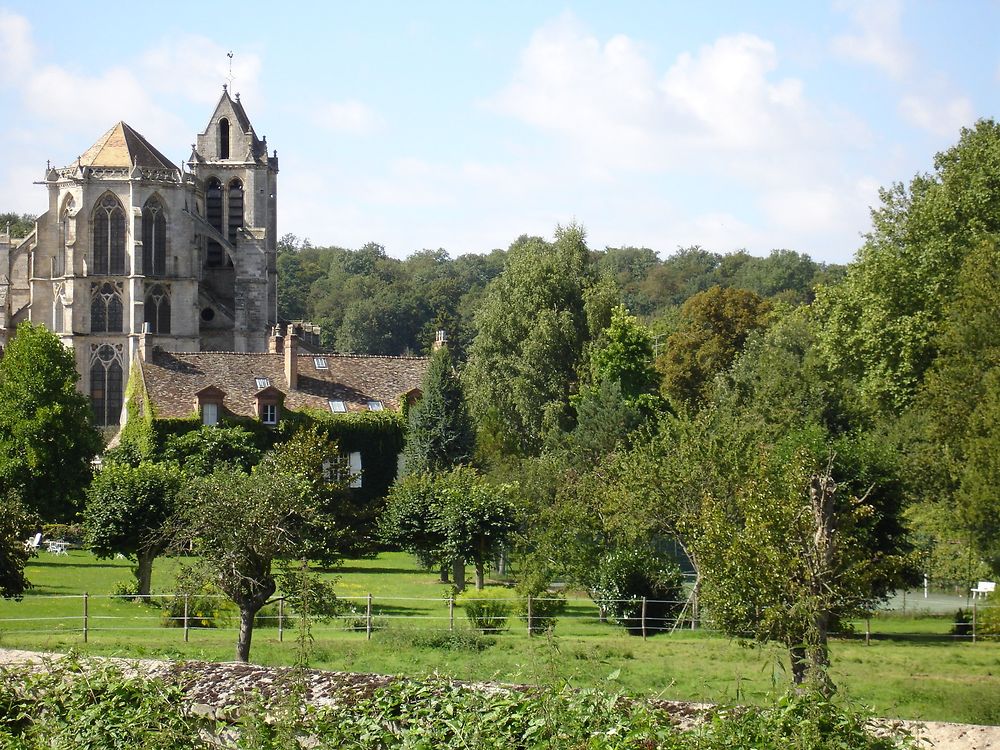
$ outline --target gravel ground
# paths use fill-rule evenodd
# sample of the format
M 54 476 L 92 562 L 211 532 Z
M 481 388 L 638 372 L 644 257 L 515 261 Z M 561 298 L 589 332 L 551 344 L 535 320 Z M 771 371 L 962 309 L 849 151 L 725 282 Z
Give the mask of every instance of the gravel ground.
M 262 667 L 250 664 L 203 662 L 175 662 L 113 659 L 118 663 L 149 676 L 172 681 L 180 678 L 195 711 L 218 714 L 256 690 L 265 698 L 280 691 L 290 669 Z M 936 722 L 887 721 L 882 726 L 889 732 L 894 726 L 907 729 L 923 740 L 926 747 L 935 750 L 1000 750 L 1000 727 Z M 354 701 L 391 682 L 394 678 L 377 675 L 309 670 L 306 676 L 306 699 L 317 705 Z M 681 727 L 687 727 L 698 721 L 709 706 L 705 704 L 659 701 L 658 705 L 672 712 Z M 62 655 L 0 649 L 0 665 L 20 665 L 58 659 Z M 466 683 L 472 688 L 486 690 L 504 689 L 496 684 Z

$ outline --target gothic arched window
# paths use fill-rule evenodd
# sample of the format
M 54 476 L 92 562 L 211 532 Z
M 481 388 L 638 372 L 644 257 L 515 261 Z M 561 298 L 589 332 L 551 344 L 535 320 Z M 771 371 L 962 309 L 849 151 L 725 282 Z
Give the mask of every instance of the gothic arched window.
M 211 178 L 206 185 L 206 218 L 209 224 L 221 234 L 223 233 L 223 185 L 217 178 Z M 210 238 L 207 244 L 206 266 L 215 268 L 222 267 L 224 262 L 224 254 L 222 246 L 216 241 Z
M 71 195 L 66 198 L 60 218 L 58 244 L 53 259 L 52 276 L 57 277 L 65 274 L 65 260 L 67 252 L 67 246 L 70 240 L 71 226 L 70 212 L 73 210 L 75 201 Z
M 162 205 L 156 197 L 152 197 L 146 203 L 143 209 L 142 222 L 143 262 L 143 273 L 147 276 L 166 276 L 166 220 Z
M 227 118 L 221 118 L 218 123 L 219 133 L 219 159 L 229 159 L 230 155 L 230 124 Z
M 244 192 L 242 183 L 236 178 L 229 183 L 228 194 L 228 238 L 231 245 L 236 246 L 238 231 L 243 226 L 244 220 Z
M 91 289 L 92 298 L 91 303 L 91 332 L 121 333 L 123 329 L 123 318 L 122 285 L 107 282 L 99 284 L 92 284 Z
M 111 345 L 92 345 L 90 376 L 90 392 L 96 425 L 104 427 L 119 424 L 122 405 L 123 383 L 123 370 L 119 351 Z
M 124 275 L 125 269 L 126 220 L 124 210 L 116 197 L 106 193 L 98 202 L 93 215 L 93 245 L 94 273 L 100 275 Z
M 171 330 L 171 313 L 169 293 L 169 287 L 161 284 L 156 284 L 147 288 L 145 298 L 145 322 L 150 325 L 150 332 L 156 334 L 169 334 Z

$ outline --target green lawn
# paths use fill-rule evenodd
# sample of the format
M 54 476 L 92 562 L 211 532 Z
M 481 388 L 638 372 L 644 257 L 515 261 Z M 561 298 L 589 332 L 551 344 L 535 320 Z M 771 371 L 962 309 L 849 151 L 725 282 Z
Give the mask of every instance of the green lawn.
M 787 682 L 787 661 L 781 648 L 744 648 L 722 636 L 690 630 L 643 640 L 597 620 L 596 609 L 588 600 L 575 601 L 550 636 L 528 638 L 519 619 L 482 651 L 471 647 L 469 639 L 454 641 L 451 648 L 429 643 L 429 633 L 448 630 L 447 586 L 436 582 L 436 575 L 417 569 L 409 555 L 389 552 L 374 560 L 348 561 L 338 572 L 337 593 L 364 609 L 364 598 L 371 592 L 379 629 L 368 642 L 363 632 L 348 632 L 343 621 L 314 625 L 311 663 L 319 668 L 420 676 L 434 672 L 461 679 L 540 683 L 566 682 L 578 686 L 617 687 L 629 693 L 702 701 L 727 700 L 754 701 Z M 0 646 L 61 651 L 71 648 L 98 654 L 227 660 L 233 657 L 235 638 L 234 621 L 220 629 L 193 629 L 186 644 L 182 629 L 161 627 L 161 610 L 108 598 L 113 583 L 130 578 L 130 564 L 123 560 L 96 560 L 89 553 L 72 550 L 68 556 L 54 556 L 44 552 L 30 563 L 28 573 L 35 587 L 21 602 L 0 602 Z M 833 677 L 844 693 L 873 707 L 880 715 L 918 719 L 1000 724 L 1000 643 L 956 641 L 947 637 L 951 617 L 883 616 L 870 621 L 874 638 L 870 646 L 864 643 L 865 622 L 854 624 L 861 637 L 835 640 L 832 646 Z M 251 658 L 262 664 L 289 664 L 296 655 L 296 630 L 287 630 L 280 644 L 276 627 L 256 629 Z M 162 558 L 154 566 L 153 591 L 169 592 L 180 561 Z M 83 591 L 89 592 L 89 642 L 82 643 Z M 465 632 L 468 627 L 460 608 L 456 608 L 455 629 Z

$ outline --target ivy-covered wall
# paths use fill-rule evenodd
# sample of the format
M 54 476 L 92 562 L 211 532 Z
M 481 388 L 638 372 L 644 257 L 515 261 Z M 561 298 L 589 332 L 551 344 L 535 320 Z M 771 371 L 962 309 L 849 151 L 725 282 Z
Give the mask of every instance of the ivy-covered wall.
M 300 428 L 318 424 L 337 443 L 342 453 L 360 452 L 362 457 L 362 487 L 352 491 L 358 501 L 376 504 L 384 498 L 396 475 L 398 455 L 402 452 L 406 423 L 404 415 L 389 411 L 334 414 L 310 410 L 302 412 L 283 410 L 278 426 L 270 427 L 253 418 L 233 415 L 227 412 L 220 413 L 220 425 L 240 428 L 253 435 L 256 446 L 263 451 L 286 440 Z M 189 417 L 163 419 L 157 417 L 138 366 L 134 364 L 126 394 L 126 422 L 121 434 L 120 447 L 142 459 L 154 459 L 161 454 L 168 438 L 173 435 L 182 435 L 201 428 L 200 414 L 193 412 Z

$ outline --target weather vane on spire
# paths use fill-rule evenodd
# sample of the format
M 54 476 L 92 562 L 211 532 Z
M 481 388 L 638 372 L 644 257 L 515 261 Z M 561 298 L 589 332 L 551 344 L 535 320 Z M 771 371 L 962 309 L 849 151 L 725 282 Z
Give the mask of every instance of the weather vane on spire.
M 232 69 L 234 53 L 230 50 L 227 54 L 229 61 L 229 72 L 227 78 L 228 82 L 228 86 L 231 90 L 232 86 L 232 83 L 235 77 L 234 77 Z

